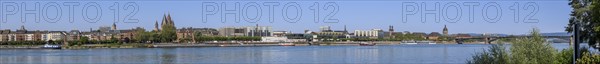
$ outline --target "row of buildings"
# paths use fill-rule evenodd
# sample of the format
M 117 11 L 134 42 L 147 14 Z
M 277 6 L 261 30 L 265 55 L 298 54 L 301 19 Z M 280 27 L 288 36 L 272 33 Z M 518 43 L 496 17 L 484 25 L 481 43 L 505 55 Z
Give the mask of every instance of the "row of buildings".
M 247 36 L 266 37 L 265 40 L 279 40 L 283 38 L 288 39 L 295 39 L 318 38 L 369 38 L 373 39 L 388 38 L 394 38 L 396 34 L 413 34 L 426 39 L 430 39 L 435 40 L 442 36 L 449 36 L 447 32 L 448 29 L 445 26 L 442 34 L 435 32 L 430 33 L 416 32 L 411 33 L 406 31 L 404 32 L 394 32 L 393 26 L 389 26 L 389 30 L 385 31 L 380 29 L 364 30 L 356 30 L 352 33 L 348 32 L 344 25 L 344 30 L 332 30 L 330 26 L 321 26 L 319 32 L 313 32 L 309 30 L 306 30 L 305 33 L 293 33 L 286 31 L 273 31 L 271 26 L 261 26 L 255 25 L 257 26 L 235 27 L 225 27 L 217 29 L 209 28 L 196 28 L 188 27 L 177 29 L 177 39 L 190 38 L 194 38 L 194 34 L 199 31 L 202 35 L 211 36 L 221 36 L 228 37 L 243 36 Z M 20 26 L 22 28 L 15 31 L 7 30 L 0 30 L 0 41 L 47 41 L 54 40 L 52 41 L 63 40 L 77 40 L 81 37 L 87 37 L 91 40 L 108 40 L 112 38 L 123 39 L 133 39 L 137 34 L 136 30 L 145 30 L 139 27 L 130 29 L 126 29 L 118 30 L 116 24 L 114 24 L 110 27 L 100 27 L 96 30 L 84 31 L 75 30 L 69 31 L 30 31 L 26 30 L 24 26 Z M 459 38 L 470 38 L 470 35 L 466 34 L 456 34 L 451 36 Z M 159 26 L 157 21 L 154 31 L 158 31 L 160 30 Z M 171 23 L 171 20 L 164 20 L 163 23 Z M 169 15 L 164 18 L 169 19 L 171 15 Z
M 387 32 L 381 29 L 361 30 L 354 30 L 353 33 L 348 32 L 345 25 L 343 30 L 332 30 L 330 26 L 323 26 L 319 27 L 319 31 L 315 31 L 305 30 L 304 33 L 293 33 L 286 31 L 273 31 L 272 27 L 268 26 L 259 26 L 258 24 L 254 26 L 246 26 L 236 27 L 236 26 L 217 28 L 219 29 L 209 28 L 197 28 L 187 27 L 176 29 L 177 41 L 188 38 L 195 39 L 195 34 L 199 33 L 205 36 L 217 36 L 230 37 L 243 36 L 264 37 L 263 40 L 276 41 L 284 39 L 297 39 L 293 41 L 300 41 L 312 38 L 326 39 L 331 38 L 368 38 L 375 39 L 390 38 L 394 38 L 396 34 L 414 34 L 424 38 L 429 39 L 435 40 L 442 36 L 451 36 L 465 38 L 471 37 L 463 34 L 449 35 L 448 30 L 446 26 L 444 26 L 442 34 L 435 32 L 429 33 L 415 32 L 411 33 L 406 31 L 404 32 L 395 32 L 393 26 L 389 26 Z M 0 30 L 0 41 L 47 41 L 54 40 L 52 41 L 65 40 L 78 40 L 82 37 L 87 37 L 91 40 L 97 40 L 97 41 L 113 39 L 113 38 L 120 39 L 134 39 L 137 34 L 139 30 L 146 30 L 143 28 L 139 27 L 128 29 L 117 29 L 117 25 L 113 22 L 112 26 L 106 26 L 100 27 L 95 30 L 83 31 L 76 30 L 66 31 L 41 31 L 37 30 L 33 31 L 28 30 L 23 26 L 19 29 L 15 31 L 12 31 L 8 29 L 4 30 Z M 161 26 L 170 25 L 175 26 L 174 22 L 171 18 L 170 14 L 165 14 L 160 25 L 158 21 L 155 22 L 155 26 L 153 31 L 157 32 L 161 31 Z
M 309 30 L 306 30 L 305 33 L 309 33 L 318 37 L 315 38 L 361 38 L 380 39 L 393 38 L 397 37 L 398 34 L 411 34 L 424 39 L 433 40 L 437 40 L 441 37 L 445 37 L 464 38 L 470 38 L 472 37 L 468 34 L 448 34 L 448 30 L 447 26 L 444 25 L 443 30 L 442 28 L 442 33 L 436 32 L 427 33 L 421 32 L 412 32 L 412 33 L 407 31 L 401 32 L 395 32 L 393 26 L 389 26 L 387 31 L 380 29 L 360 30 L 354 30 L 354 32 L 353 33 L 349 33 L 346 28 L 346 26 L 345 25 L 343 30 L 332 30 L 330 26 L 324 26 L 320 27 L 320 32 L 313 32 Z
M 112 26 L 102 26 L 95 30 L 91 29 L 88 31 L 73 30 L 69 31 L 48 31 L 46 30 L 42 31 L 38 30 L 32 31 L 33 30 L 28 30 L 23 26 L 15 31 L 11 31 L 10 29 L 0 30 L 0 41 L 55 41 L 69 41 L 78 40 L 82 37 L 86 37 L 90 40 L 98 40 L 96 41 L 109 40 L 114 38 L 119 40 L 126 39 L 134 39 L 136 35 L 138 35 L 137 31 L 146 29 L 139 27 L 128 29 L 117 29 L 117 27 L 116 23 L 113 23 Z M 206 35 L 214 35 L 218 34 L 217 30 L 216 29 L 208 28 L 194 28 L 188 27 L 186 28 L 181 28 L 176 30 L 177 32 L 177 38 L 186 38 L 190 37 L 196 32 L 201 32 L 201 34 Z M 156 32 L 161 30 L 160 26 L 169 25 L 174 25 L 174 23 L 172 19 L 171 18 L 170 14 L 167 14 L 163 16 L 163 18 L 162 22 L 159 27 L 158 21 L 156 22 L 154 30 L 151 30 Z

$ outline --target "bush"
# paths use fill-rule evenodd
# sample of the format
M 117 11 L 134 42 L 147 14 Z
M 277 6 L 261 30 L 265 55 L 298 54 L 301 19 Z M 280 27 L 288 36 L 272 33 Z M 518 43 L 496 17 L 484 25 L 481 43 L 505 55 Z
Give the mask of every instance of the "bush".
M 510 62 L 508 54 L 508 52 L 506 52 L 504 44 L 499 44 L 495 45 L 492 45 L 487 51 L 483 51 L 483 53 L 479 53 L 474 56 L 473 55 L 472 61 L 470 60 L 466 63 L 471 64 L 509 64 Z
M 581 58 L 580 58 L 575 62 L 582 64 L 600 64 L 600 55 L 596 54 L 593 54 L 589 52 L 583 52 Z
M 564 49 L 557 54 L 556 57 L 556 63 L 563 64 L 568 64 L 572 63 L 573 52 L 574 52 L 573 48 L 572 47 L 568 47 L 570 48 Z
M 531 32 L 531 37 L 523 38 L 519 38 L 513 41 L 512 40 L 512 45 L 510 48 L 510 52 L 506 52 L 505 48 L 502 43 L 501 43 L 497 45 L 492 45 L 489 50 L 477 54 L 471 58 L 473 59 L 468 61 L 469 64 L 551 64 L 559 62 L 560 61 L 554 61 L 555 59 L 556 50 L 548 43 L 546 43 L 544 39 L 540 34 L 538 30 L 534 28 Z
M 558 52 L 552 47 L 551 47 L 549 43 L 545 43 L 544 39 L 539 33 L 535 28 L 531 33 L 532 37 L 525 38 L 521 38 L 512 41 L 512 45 L 509 52 L 504 51 L 505 47 L 501 45 L 503 44 L 497 45 L 492 45 L 489 50 L 478 53 L 471 57 L 473 58 L 466 63 L 473 64 L 568 64 L 572 63 L 572 59 L 574 50 L 570 47 L 559 52 Z M 600 55 L 589 52 L 588 48 L 581 48 L 580 51 L 582 56 L 575 62 L 583 64 L 600 64 Z M 506 55 L 510 53 L 510 56 Z
M 549 64 L 553 62 L 556 51 L 550 44 L 550 43 L 545 42 L 545 40 L 541 35 L 538 30 L 534 28 L 531 32 L 531 37 L 523 38 L 519 38 L 516 40 L 512 42 L 512 45 L 510 49 L 511 51 L 511 59 L 513 62 L 513 64 Z

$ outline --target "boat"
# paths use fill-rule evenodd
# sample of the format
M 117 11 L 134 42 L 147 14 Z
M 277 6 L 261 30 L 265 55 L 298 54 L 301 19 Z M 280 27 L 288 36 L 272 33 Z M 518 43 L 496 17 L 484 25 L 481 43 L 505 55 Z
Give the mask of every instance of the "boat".
M 374 43 L 362 42 L 358 44 L 361 46 L 373 46 L 377 44 Z
M 416 41 L 411 40 L 409 41 L 404 41 L 400 43 L 402 44 L 417 44 Z
M 436 44 L 438 43 L 431 42 L 429 43 L 427 44 Z
M 315 42 L 310 42 L 307 44 L 312 45 L 321 45 L 319 43 Z
M 437 44 L 435 42 L 431 41 L 418 41 L 415 43 L 420 44 Z
M 401 43 L 404 44 L 418 44 L 416 43 L 412 42 L 414 43 Z
M 61 49 L 61 46 L 59 45 L 47 44 L 43 44 L 45 45 L 40 48 L 45 49 Z
M 293 43 L 279 43 L 280 46 L 295 46 L 295 44 Z

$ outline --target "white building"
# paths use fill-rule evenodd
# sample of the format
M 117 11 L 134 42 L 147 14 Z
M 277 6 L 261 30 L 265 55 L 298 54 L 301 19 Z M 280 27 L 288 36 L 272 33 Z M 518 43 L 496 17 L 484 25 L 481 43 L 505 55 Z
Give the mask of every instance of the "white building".
M 328 32 L 332 31 L 330 26 L 322 26 L 318 28 L 321 30 L 319 31 L 324 32 Z
M 34 34 L 32 33 L 28 33 L 23 35 L 25 35 L 25 36 L 24 40 L 27 41 L 33 41 L 34 39 Z
M 371 30 L 355 30 L 354 32 L 354 36 L 360 38 L 380 38 L 384 36 L 382 35 L 384 35 L 382 30 L 380 29 L 373 29 Z
M 219 35 L 224 36 L 272 36 L 273 34 L 272 27 L 268 26 L 249 26 L 247 27 L 227 27 L 221 28 L 217 31 L 219 31 Z
M 250 27 L 245 27 L 246 29 L 246 36 L 272 36 L 273 34 L 272 27 L 268 26 L 248 26 Z
M 286 37 L 261 37 L 261 42 L 304 42 L 307 40 L 305 39 L 289 39 Z
M 41 38 L 43 39 L 41 40 L 47 41 L 51 40 L 56 41 L 61 40 L 65 37 L 64 36 L 62 32 L 50 32 L 43 34 Z
M 17 35 L 13 33 L 9 34 L 8 35 L 8 41 L 16 41 L 17 39 L 17 37 L 16 39 Z

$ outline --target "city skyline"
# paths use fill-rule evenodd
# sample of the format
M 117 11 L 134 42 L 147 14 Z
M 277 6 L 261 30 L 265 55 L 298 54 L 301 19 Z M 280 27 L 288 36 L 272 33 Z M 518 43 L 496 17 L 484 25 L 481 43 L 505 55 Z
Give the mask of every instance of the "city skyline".
M 267 12 L 262 12 L 262 18 L 255 23 L 247 22 L 219 22 L 219 17 L 211 18 L 205 22 L 201 21 L 201 8 L 192 6 L 202 6 L 194 3 L 203 3 L 203 1 L 193 1 L 189 2 L 181 1 L 171 1 L 167 2 L 153 1 L 145 1 L 135 2 L 140 6 L 138 14 L 133 17 L 140 21 L 136 23 L 115 22 L 120 26 L 118 29 L 128 29 L 138 27 L 142 27 L 148 30 L 152 29 L 155 22 L 160 20 L 161 15 L 167 13 L 172 14 L 177 28 L 187 27 L 208 28 L 217 28 L 231 26 L 252 26 L 256 24 L 275 27 L 272 30 L 281 31 L 290 31 L 298 33 L 306 29 L 316 31 L 321 26 L 331 26 L 331 29 L 343 29 L 344 24 L 350 30 L 387 29 L 387 26 L 391 25 L 395 27 L 396 32 L 408 31 L 413 32 L 441 32 L 444 25 L 447 25 L 451 34 L 460 33 L 491 33 L 514 34 L 527 34 L 531 28 L 537 28 L 546 33 L 563 32 L 568 20 L 568 15 L 570 11 L 570 7 L 564 3 L 569 1 L 539 1 L 533 2 L 540 6 L 539 10 L 534 17 L 540 20 L 536 23 L 528 23 L 522 22 L 516 23 L 512 21 L 509 8 L 512 3 L 508 2 L 497 2 L 502 8 L 502 18 L 500 21 L 493 23 L 483 21 L 481 18 L 475 18 L 475 22 L 471 23 L 466 20 L 466 13 L 462 13 L 463 19 L 453 24 L 442 19 L 440 23 L 431 21 L 425 22 L 420 22 L 419 17 L 414 19 L 410 17 L 405 24 L 402 20 L 400 4 L 391 4 L 394 3 L 401 3 L 405 1 L 377 1 L 359 5 L 354 5 L 362 2 L 351 1 L 333 2 L 338 4 L 340 9 L 336 16 L 332 16 L 340 21 L 336 23 L 313 22 L 309 8 L 312 4 L 308 2 L 298 2 L 302 10 L 302 19 L 294 23 L 287 22 L 278 16 L 282 13 L 276 10 L 273 23 L 268 21 Z M 66 31 L 75 29 L 82 30 L 96 29 L 101 26 L 110 26 L 113 22 L 110 14 L 111 10 L 106 10 L 112 3 L 99 3 L 103 10 L 102 19 L 94 23 L 87 22 L 80 18 L 75 18 L 73 23 L 68 22 L 66 13 L 62 13 L 62 20 L 55 23 L 30 21 L 20 22 L 20 15 L 9 16 L 7 20 L 0 24 L 0 29 L 9 29 L 14 30 L 23 25 L 32 30 L 53 30 Z M 274 9 L 280 9 L 288 1 L 280 1 L 279 7 Z M 479 7 L 484 5 L 487 1 L 475 1 L 481 3 Z M 381 12 L 366 11 L 364 10 L 377 10 Z M 466 6 L 461 9 L 465 12 L 467 11 Z M 442 1 L 442 4 L 454 1 Z M 563 5 L 551 5 L 556 3 L 565 4 Z M 523 1 L 515 1 L 524 5 Z M 163 5 L 147 5 L 149 4 L 165 4 Z M 188 7 L 172 7 L 174 6 L 190 6 Z M 262 11 L 267 11 L 266 7 L 263 7 Z M 472 12 L 477 15 L 482 12 Z M 421 1 L 407 1 L 410 2 L 423 2 Z M 322 4 L 327 2 L 317 1 Z M 228 4 L 234 5 L 230 2 L 225 2 Z M 430 2 L 424 2 L 428 4 L 433 4 Z M 560 7 L 561 9 L 553 10 Z M 218 3 L 222 1 L 214 1 Z M 66 12 L 66 8 L 62 11 Z M 375 6 L 378 8 L 371 8 Z M 117 1 L 121 3 L 123 1 Z

